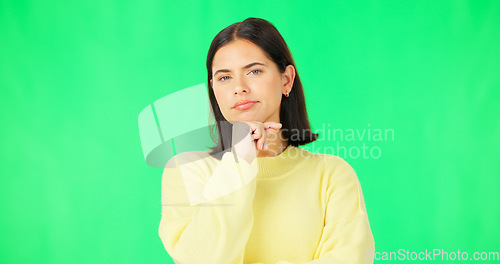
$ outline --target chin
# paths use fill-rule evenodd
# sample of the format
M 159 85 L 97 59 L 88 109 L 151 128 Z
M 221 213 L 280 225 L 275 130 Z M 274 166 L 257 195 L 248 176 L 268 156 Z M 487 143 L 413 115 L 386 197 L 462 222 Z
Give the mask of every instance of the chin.
M 263 123 L 264 121 L 264 120 L 260 118 L 255 118 L 250 117 L 246 118 L 239 118 L 234 121 L 248 121 L 259 122 Z
M 256 117 L 255 115 L 251 115 L 249 112 L 247 116 L 247 114 L 244 113 L 233 117 L 232 120 L 233 121 L 252 121 L 263 122 L 264 119 L 262 118 Z

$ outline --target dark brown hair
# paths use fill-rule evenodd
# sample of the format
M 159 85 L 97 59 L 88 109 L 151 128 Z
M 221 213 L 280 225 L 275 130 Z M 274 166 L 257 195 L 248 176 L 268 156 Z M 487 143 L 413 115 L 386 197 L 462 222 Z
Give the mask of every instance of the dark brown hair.
M 283 135 L 290 145 L 297 146 L 306 144 L 314 141 L 318 138 L 318 134 L 312 133 L 306 109 L 305 100 L 303 89 L 295 63 L 287 45 L 283 38 L 276 28 L 269 22 L 263 19 L 250 17 L 241 22 L 235 23 L 225 28 L 216 35 L 213 40 L 208 51 L 206 64 L 208 76 L 208 90 L 211 107 L 211 113 L 216 122 L 215 123 L 218 134 L 212 135 L 217 145 L 211 148 L 211 154 L 221 152 L 231 147 L 231 142 L 232 124 L 227 121 L 221 112 L 210 82 L 212 78 L 212 65 L 214 56 L 221 47 L 237 39 L 246 39 L 263 49 L 266 54 L 277 66 L 280 72 L 283 73 L 288 65 L 294 66 L 296 73 L 292 89 L 288 97 L 282 96 L 280 111 L 280 119 Z M 213 126 L 211 130 L 213 133 Z

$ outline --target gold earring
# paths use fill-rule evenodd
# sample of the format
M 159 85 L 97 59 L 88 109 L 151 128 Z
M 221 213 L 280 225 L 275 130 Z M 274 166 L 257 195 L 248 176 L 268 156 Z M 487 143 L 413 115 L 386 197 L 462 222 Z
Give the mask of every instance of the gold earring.
M 284 95 L 287 97 L 289 97 L 289 92 L 288 92 Z

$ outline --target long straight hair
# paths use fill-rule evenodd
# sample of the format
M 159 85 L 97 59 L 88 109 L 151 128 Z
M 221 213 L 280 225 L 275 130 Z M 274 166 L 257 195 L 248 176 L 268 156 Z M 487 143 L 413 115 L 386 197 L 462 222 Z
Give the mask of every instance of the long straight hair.
M 210 154 L 215 154 L 227 150 L 231 145 L 232 124 L 226 120 L 222 113 L 218 104 L 210 81 L 212 78 L 212 65 L 214 56 L 221 47 L 237 39 L 245 39 L 253 43 L 263 49 L 267 56 L 272 59 L 277 66 L 280 72 L 283 73 L 288 65 L 294 66 L 296 73 L 293 85 L 288 97 L 282 96 L 280 110 L 280 119 L 283 135 L 290 145 L 297 146 L 306 144 L 317 140 L 318 134 L 312 133 L 307 113 L 303 88 L 296 66 L 290 51 L 285 41 L 274 25 L 264 19 L 250 17 L 240 22 L 235 23 L 225 28 L 216 35 L 211 43 L 207 57 L 206 65 L 208 74 L 207 79 L 209 99 L 211 104 L 211 115 L 215 119 L 216 133 L 214 131 L 213 125 L 210 130 L 213 138 L 216 144 L 211 150 Z

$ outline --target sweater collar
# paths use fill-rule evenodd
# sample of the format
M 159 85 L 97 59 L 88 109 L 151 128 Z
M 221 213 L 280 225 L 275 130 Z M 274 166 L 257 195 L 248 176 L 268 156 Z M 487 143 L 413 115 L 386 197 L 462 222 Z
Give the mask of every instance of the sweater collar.
M 258 166 L 258 172 L 257 177 L 260 179 L 266 179 L 278 177 L 283 176 L 291 172 L 304 160 L 305 154 L 303 149 L 299 147 L 288 145 L 284 151 L 278 155 L 273 157 L 257 157 L 256 159 Z

